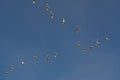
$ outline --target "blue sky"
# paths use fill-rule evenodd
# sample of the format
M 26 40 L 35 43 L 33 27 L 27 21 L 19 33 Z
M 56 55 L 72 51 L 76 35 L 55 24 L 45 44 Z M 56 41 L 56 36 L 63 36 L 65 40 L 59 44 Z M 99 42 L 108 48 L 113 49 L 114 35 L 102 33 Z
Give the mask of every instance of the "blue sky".
M 0 80 L 120 80 L 120 50 L 119 43 L 120 39 L 119 35 L 120 31 L 120 0 L 65 0 L 58 0 L 60 1 L 52 0 L 38 0 L 34 6 L 31 0 L 1 0 L 0 7 L 0 64 Z M 55 15 L 53 20 L 50 19 L 49 12 L 45 12 L 45 4 L 48 3 L 50 7 L 53 11 Z M 92 50 L 89 50 L 88 46 L 92 43 L 96 43 L 95 42 L 98 37 L 102 45 L 96 47 Z M 14 66 L 14 71 L 9 73 L 7 76 L 2 73 L 7 70 L 10 66 Z M 45 63 L 45 57 L 48 53 L 51 58 L 50 63 Z M 110 35 L 108 36 L 112 39 L 106 43 L 104 40 L 105 35 Z M 86 55 L 82 55 L 81 49 L 86 47 L 87 51 Z M 57 51 L 59 54 L 55 60 L 53 57 L 53 51 Z M 80 28 L 79 34 L 75 32 L 75 27 L 79 24 Z M 35 53 L 38 55 L 38 59 L 35 61 L 31 58 Z M 25 65 L 21 65 L 20 62 L 21 59 L 24 59 L 26 63 Z M 64 16 L 66 23 L 61 25 L 61 20 Z M 80 48 L 76 47 L 75 44 L 79 41 L 81 45 Z

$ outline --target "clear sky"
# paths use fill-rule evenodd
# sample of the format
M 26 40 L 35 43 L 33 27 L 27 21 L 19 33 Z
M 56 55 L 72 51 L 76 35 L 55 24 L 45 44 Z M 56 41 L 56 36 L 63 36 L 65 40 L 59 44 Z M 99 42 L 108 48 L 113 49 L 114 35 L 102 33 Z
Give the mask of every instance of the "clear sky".
M 0 80 L 120 80 L 120 42 L 119 44 L 120 38 L 120 0 L 57 0 L 37 0 L 35 5 L 32 4 L 32 0 L 1 0 L 0 5 Z M 48 3 L 51 11 L 52 9 L 55 15 L 53 20 L 50 19 L 50 15 L 49 11 L 45 11 L 45 4 Z M 94 43 L 98 37 L 101 43 L 99 46 L 95 47 L 91 50 L 88 48 L 90 43 Z M 7 75 L 3 75 L 4 71 L 8 70 L 10 66 L 14 66 L 15 70 Z M 45 57 L 47 53 L 50 57 L 50 63 L 45 62 Z M 88 49 L 86 55 L 82 55 L 82 47 Z M 53 58 L 53 52 L 55 51 L 59 53 L 56 59 Z M 78 24 L 80 27 L 80 31 L 76 34 L 75 28 Z M 111 39 L 110 41 L 106 42 L 104 39 L 107 34 Z M 38 54 L 38 58 L 35 62 L 32 57 L 34 54 Z M 61 24 L 61 18 L 65 18 L 66 22 L 65 24 Z M 25 65 L 21 65 L 21 59 L 24 59 L 26 63 Z M 79 48 L 74 45 L 78 42 L 81 44 Z

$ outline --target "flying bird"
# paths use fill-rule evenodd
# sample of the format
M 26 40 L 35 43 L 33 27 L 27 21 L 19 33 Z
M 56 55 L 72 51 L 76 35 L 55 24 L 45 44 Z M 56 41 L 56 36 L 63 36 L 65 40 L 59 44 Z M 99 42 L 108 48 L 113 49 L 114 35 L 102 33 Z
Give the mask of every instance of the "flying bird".
M 88 47 L 91 49 L 95 46 L 92 44 Z
M 32 3 L 35 4 L 35 0 L 32 0 Z
M 54 18 L 54 14 L 52 10 L 50 12 L 50 18 L 53 19 Z
M 96 42 L 96 46 L 100 45 L 100 42 L 97 38 Z
M 109 41 L 110 39 L 106 34 L 105 41 Z
M 56 58 L 58 54 L 57 52 L 54 52 L 54 58 Z
M 47 2 L 45 5 L 46 12 L 47 11 L 49 10 L 49 6 Z
M 62 18 L 62 24 L 65 24 L 66 22 L 64 18 Z
M 46 56 L 46 61 L 49 61 L 50 59 L 48 53 Z
M 15 70 L 14 69 L 14 67 L 12 66 L 8 69 L 11 71 Z
M 25 65 L 25 61 L 23 59 L 21 62 L 22 65 Z

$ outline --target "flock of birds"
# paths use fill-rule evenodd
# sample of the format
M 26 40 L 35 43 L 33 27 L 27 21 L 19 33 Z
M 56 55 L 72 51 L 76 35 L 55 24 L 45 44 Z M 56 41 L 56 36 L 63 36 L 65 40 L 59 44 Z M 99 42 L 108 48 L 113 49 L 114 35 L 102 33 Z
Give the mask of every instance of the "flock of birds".
M 47 2 L 45 5 L 45 9 L 46 11 L 50 11 L 50 16 L 51 19 L 54 19 L 54 12 L 51 10 L 50 10 L 49 5 Z M 101 43 L 98 38 L 94 44 L 90 44 L 89 47 L 89 49 L 93 49 L 95 47 L 100 45 Z M 10 66 L 7 71 L 4 72 L 4 74 L 9 74 L 9 72 L 14 71 L 14 66 Z M 50 56 L 48 54 L 45 56 L 45 59 L 48 63 L 50 60 Z M 104 41 L 109 41 L 110 39 L 108 35 L 107 34 L 104 38 Z M 54 53 L 53 51 L 53 57 L 56 58 L 57 58 L 58 54 L 59 53 L 55 51 Z M 26 61 L 22 59 L 21 61 L 20 59 L 20 64 L 23 65 L 27 64 L 26 63 Z M 76 32 L 78 33 L 80 31 L 80 27 L 78 25 L 75 29 Z M 82 48 L 82 53 L 85 54 L 86 54 L 87 50 L 86 48 Z M 36 54 L 34 54 L 33 57 L 34 60 L 37 60 L 38 59 L 38 55 Z M 65 24 L 66 22 L 65 18 L 62 18 L 61 21 L 62 24 Z M 76 43 L 75 45 L 76 47 L 80 47 L 82 45 L 80 43 Z M 32 0 L 33 5 L 35 5 L 36 4 L 36 0 Z
M 98 38 L 95 43 L 94 41 L 94 45 L 93 43 L 90 44 L 88 48 L 90 49 L 94 49 L 92 48 L 99 46 L 101 44 L 101 40 L 100 42 Z M 87 50 L 86 48 L 82 48 L 82 54 L 86 54 Z M 104 41 L 109 41 L 110 39 L 107 34 L 104 39 Z M 81 46 L 80 43 L 76 43 L 76 46 L 79 47 Z

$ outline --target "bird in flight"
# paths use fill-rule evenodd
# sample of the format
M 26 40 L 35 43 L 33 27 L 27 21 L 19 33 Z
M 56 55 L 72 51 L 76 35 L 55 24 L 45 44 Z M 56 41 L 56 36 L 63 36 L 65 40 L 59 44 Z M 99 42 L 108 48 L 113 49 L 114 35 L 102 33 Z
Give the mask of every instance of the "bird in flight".
M 45 5 L 46 12 L 47 11 L 49 10 L 49 6 L 47 2 Z
M 95 46 L 93 44 L 90 44 L 89 48 L 91 49 Z
M 35 0 L 32 0 L 32 3 L 35 4 Z
M 62 24 L 65 24 L 66 22 L 64 18 L 62 18 Z
M 22 65 L 25 65 L 25 61 L 23 59 L 21 62 Z
M 14 69 L 14 67 L 12 66 L 8 69 L 11 71 L 15 70 Z
M 54 58 L 56 58 L 58 54 L 57 52 L 54 52 Z
M 105 41 L 109 41 L 111 39 L 107 36 L 109 35 L 106 35 L 105 40 Z
M 96 46 L 100 45 L 100 42 L 97 38 L 96 42 Z
M 54 14 L 52 10 L 50 12 L 50 18 L 53 19 L 54 18 Z

